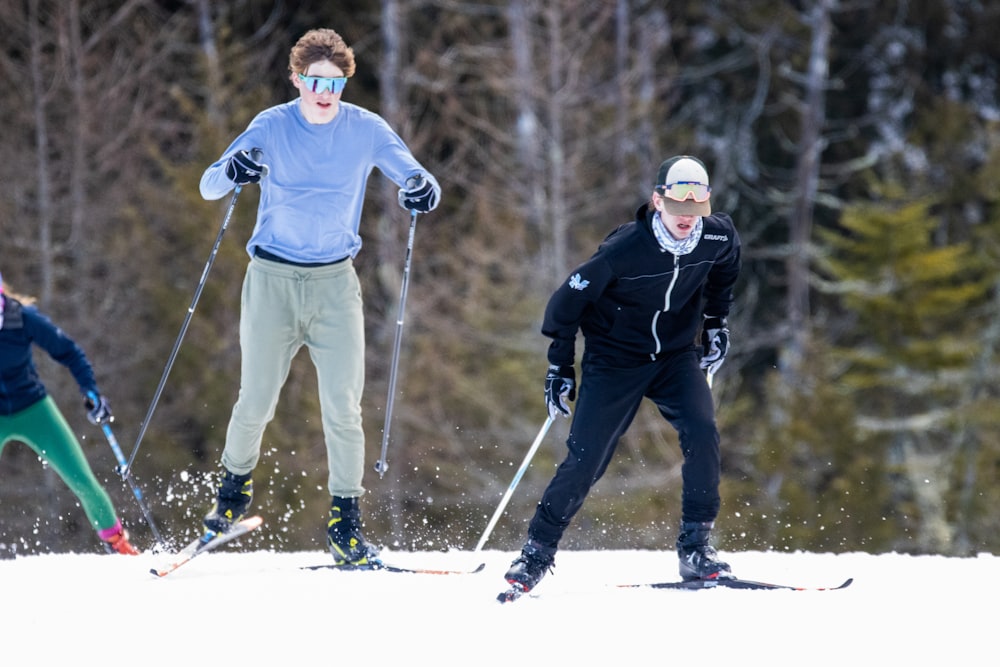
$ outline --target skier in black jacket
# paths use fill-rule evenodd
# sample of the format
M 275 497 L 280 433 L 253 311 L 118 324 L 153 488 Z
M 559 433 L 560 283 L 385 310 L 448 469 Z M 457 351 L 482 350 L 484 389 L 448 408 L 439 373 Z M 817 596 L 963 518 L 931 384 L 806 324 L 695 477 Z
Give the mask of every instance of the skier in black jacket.
M 728 353 L 729 335 L 727 321 L 740 268 L 740 241 L 729 214 L 711 212 L 709 179 L 703 162 L 691 156 L 677 156 L 662 162 L 650 201 L 637 210 L 635 220 L 613 230 L 590 259 L 574 270 L 548 301 L 541 333 L 550 338 L 545 394 L 550 417 L 571 415 L 566 401 L 576 399 L 574 360 L 577 331 L 584 333 L 580 393 L 567 442 L 569 452 L 543 494 L 529 527 L 527 542 L 504 578 L 523 592 L 532 589 L 553 565 L 558 543 L 591 488 L 605 472 L 620 439 L 632 421 L 644 397 L 650 398 L 678 433 L 684 459 L 681 526 L 676 545 L 681 576 L 687 580 L 728 576 L 730 568 L 709 544 L 709 536 L 720 507 L 720 442 L 709 381 Z M 701 346 L 695 344 L 700 330 Z

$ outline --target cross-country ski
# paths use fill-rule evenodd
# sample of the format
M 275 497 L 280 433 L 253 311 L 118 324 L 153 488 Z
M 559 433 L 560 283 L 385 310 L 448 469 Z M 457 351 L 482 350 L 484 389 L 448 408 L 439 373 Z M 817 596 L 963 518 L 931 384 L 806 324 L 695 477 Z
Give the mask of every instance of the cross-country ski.
M 619 584 L 614 587 L 622 589 L 648 588 L 653 589 L 688 590 L 695 591 L 722 588 L 749 590 L 825 591 L 840 590 L 849 587 L 853 582 L 853 578 L 848 578 L 839 585 L 826 587 L 793 585 L 752 580 L 729 576 L 723 577 L 688 580 Z M 528 592 L 521 585 L 514 584 L 498 595 L 497 600 L 502 603 L 508 603 L 518 600 Z
M 230 530 L 225 533 L 212 535 L 208 533 L 192 541 L 184 548 L 172 556 L 168 562 L 161 567 L 151 569 L 150 573 L 158 577 L 164 577 L 189 562 L 196 557 L 213 550 L 246 534 L 260 526 L 264 520 L 259 516 L 252 516 L 235 523 Z
M 470 570 L 439 568 L 413 568 L 393 565 L 379 561 L 376 561 L 367 565 L 357 566 L 351 566 L 337 565 L 332 563 L 304 566 L 299 569 L 310 570 L 321 570 L 366 571 L 411 574 L 452 575 L 475 574 L 485 570 L 486 564 L 482 563 Z
M 749 580 L 735 577 L 721 577 L 714 579 L 700 579 L 696 580 L 630 584 L 619 584 L 618 588 L 642 588 L 665 589 L 698 590 L 717 588 L 725 588 L 749 590 L 777 590 L 814 591 L 839 590 L 851 585 L 853 578 L 849 578 L 839 585 L 827 587 L 820 587 L 800 586 Z

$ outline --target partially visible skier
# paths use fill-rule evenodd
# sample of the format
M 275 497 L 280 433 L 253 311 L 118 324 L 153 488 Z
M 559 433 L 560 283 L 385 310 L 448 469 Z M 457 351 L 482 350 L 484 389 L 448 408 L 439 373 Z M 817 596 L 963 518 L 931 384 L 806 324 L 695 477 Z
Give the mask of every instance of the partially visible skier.
M 127 531 L 123 528 L 108 494 L 94 475 L 78 440 L 39 377 L 34 363 L 32 345 L 37 346 L 70 371 L 79 386 L 90 422 L 98 425 L 113 418 L 106 398 L 99 392 L 92 367 L 81 348 L 48 318 L 32 305 L 32 299 L 7 292 L 0 275 L 0 454 L 6 444 L 13 441 L 23 442 L 56 472 L 78 499 L 90 523 L 109 552 L 131 555 L 140 553 L 130 543 Z

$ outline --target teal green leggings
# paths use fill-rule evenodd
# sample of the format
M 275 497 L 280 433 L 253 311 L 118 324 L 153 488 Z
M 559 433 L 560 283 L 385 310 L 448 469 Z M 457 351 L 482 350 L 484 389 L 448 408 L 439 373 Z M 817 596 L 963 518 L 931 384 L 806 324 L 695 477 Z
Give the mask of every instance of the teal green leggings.
M 51 397 L 47 397 L 12 415 L 0 415 L 0 455 L 7 442 L 20 441 L 27 445 L 52 467 L 79 500 L 93 528 L 98 532 L 115 527 L 119 522 L 110 498 L 93 473 L 79 442 Z

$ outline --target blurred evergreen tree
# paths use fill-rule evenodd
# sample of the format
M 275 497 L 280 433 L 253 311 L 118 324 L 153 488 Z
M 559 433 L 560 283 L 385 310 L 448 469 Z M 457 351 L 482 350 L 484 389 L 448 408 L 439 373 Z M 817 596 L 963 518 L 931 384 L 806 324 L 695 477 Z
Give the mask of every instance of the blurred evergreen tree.
M 947 516 L 957 451 L 949 434 L 968 406 L 969 394 L 962 389 L 970 380 L 968 361 L 980 352 L 979 329 L 967 317 L 986 303 L 994 278 L 968 242 L 935 243 L 935 232 L 941 224 L 929 200 L 910 201 L 889 199 L 886 203 L 856 205 L 846 209 L 842 218 L 843 234 L 822 233 L 828 251 L 819 261 L 832 281 L 826 288 L 835 291 L 854 321 L 850 334 L 835 342 L 834 358 L 844 366 L 838 384 L 850 393 L 857 408 L 857 425 L 881 441 L 890 474 L 884 480 L 892 485 L 892 516 L 886 516 L 884 506 L 868 517 L 869 523 L 888 520 L 896 525 L 891 549 L 951 552 L 953 535 Z

